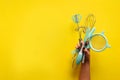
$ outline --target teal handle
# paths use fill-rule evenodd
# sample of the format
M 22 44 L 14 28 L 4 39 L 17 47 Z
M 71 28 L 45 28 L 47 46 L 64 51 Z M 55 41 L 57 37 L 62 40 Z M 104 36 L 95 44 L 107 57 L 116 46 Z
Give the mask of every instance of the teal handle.
M 95 30 L 95 27 L 93 27 L 89 33 L 88 38 L 90 38 L 93 34 Z
M 78 64 L 82 61 L 83 53 L 82 55 L 81 50 L 78 55 L 76 60 L 76 64 Z

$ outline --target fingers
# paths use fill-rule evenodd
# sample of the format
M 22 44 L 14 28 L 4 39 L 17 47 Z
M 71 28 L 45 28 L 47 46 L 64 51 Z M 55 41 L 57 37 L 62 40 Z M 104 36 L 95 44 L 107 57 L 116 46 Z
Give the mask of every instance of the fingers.
M 82 41 L 78 43 L 75 48 L 79 48 L 83 46 L 84 45 L 84 41 Z
M 84 41 L 79 42 L 82 44 L 80 45 L 84 45 Z
M 86 46 L 90 43 L 88 41 L 84 43 L 84 41 L 81 41 L 81 42 L 77 44 L 75 48 L 77 49 L 81 49 L 79 48 L 83 47 L 83 52 L 87 54 L 89 54 L 90 51 L 91 50 L 84 47 Z
M 75 48 L 78 48 L 76 49 L 80 48 L 80 44 L 78 43 Z
M 89 63 L 90 61 L 90 49 L 86 49 L 85 47 L 84 51 L 85 57 L 85 63 Z
M 89 55 L 90 53 L 90 49 L 85 48 L 83 51 L 84 51 L 84 53 Z
M 79 42 L 76 46 L 76 50 L 77 49 L 81 50 L 82 47 L 82 51 L 84 55 L 85 53 L 85 62 L 90 62 L 90 49 L 84 48 L 90 43 L 88 41 L 84 43 L 84 41 Z

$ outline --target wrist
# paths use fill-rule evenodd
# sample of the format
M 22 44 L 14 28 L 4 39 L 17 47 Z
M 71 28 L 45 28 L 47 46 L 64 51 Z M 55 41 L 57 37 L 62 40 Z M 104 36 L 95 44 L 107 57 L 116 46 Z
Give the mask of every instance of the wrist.
M 86 61 L 83 63 L 81 63 L 81 66 L 90 66 L 90 61 Z

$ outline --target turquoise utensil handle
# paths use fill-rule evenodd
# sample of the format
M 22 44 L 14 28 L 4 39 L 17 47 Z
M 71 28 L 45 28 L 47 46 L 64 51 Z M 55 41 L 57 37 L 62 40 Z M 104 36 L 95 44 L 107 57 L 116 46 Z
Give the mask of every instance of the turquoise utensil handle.
M 82 57 L 83 57 L 82 51 L 80 51 L 78 55 L 76 60 L 76 64 L 78 64 L 82 61 Z

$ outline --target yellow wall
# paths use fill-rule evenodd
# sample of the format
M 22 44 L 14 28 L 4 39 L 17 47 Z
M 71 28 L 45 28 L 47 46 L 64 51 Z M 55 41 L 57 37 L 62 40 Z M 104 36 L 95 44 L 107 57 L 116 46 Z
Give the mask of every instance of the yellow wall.
M 120 80 L 120 53 L 119 48 L 120 42 L 120 35 L 119 37 L 120 32 L 119 29 L 120 23 L 119 18 L 120 20 L 120 13 L 119 8 L 120 10 L 120 6 L 119 0 L 58 0 L 4 0 L 0 0 L 0 80 L 77 80 L 78 76 L 78 71 L 73 74 L 71 67 L 72 56 L 71 52 L 78 41 L 78 37 L 76 32 L 73 29 L 73 25 L 74 25 L 72 21 L 71 16 L 76 13 L 80 13 L 83 17 L 82 22 L 83 23 L 85 18 L 89 13 L 93 13 L 96 17 L 97 20 L 95 25 L 97 29 L 96 33 L 97 32 L 101 32 L 103 29 L 112 47 L 111 49 L 107 49 L 104 51 L 100 53 L 98 53 L 91 51 L 91 80 Z

